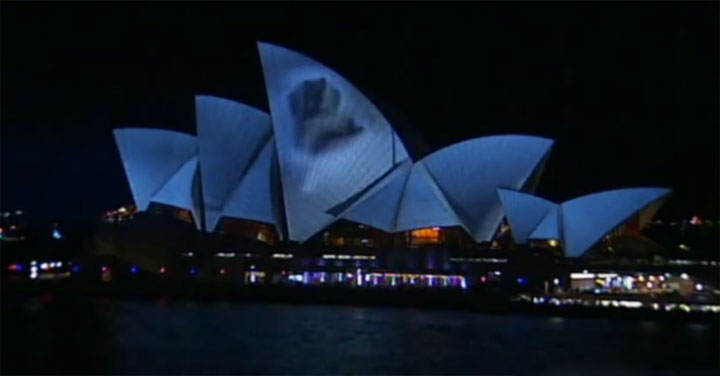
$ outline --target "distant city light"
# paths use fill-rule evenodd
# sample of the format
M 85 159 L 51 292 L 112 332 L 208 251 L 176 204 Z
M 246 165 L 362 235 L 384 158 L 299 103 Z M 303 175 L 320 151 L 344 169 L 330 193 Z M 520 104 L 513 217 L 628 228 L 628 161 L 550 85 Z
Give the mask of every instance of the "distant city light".
M 524 284 L 525 282 L 525 278 L 523 277 L 518 277 L 517 280 L 518 284 Z
M 685 280 L 689 279 L 689 277 L 687 273 L 682 273 L 681 276 L 681 278 Z
M 52 237 L 55 239 L 62 239 L 62 235 L 57 228 L 54 228 L 52 231 Z
M 40 268 L 43 270 L 45 270 L 49 269 L 50 266 L 49 265 L 47 262 L 44 262 L 40 264 Z
M 554 278 L 553 280 L 553 284 L 555 285 L 559 285 L 560 282 L 558 278 Z
M 193 267 L 189 269 L 189 273 L 190 275 L 194 275 L 197 274 L 197 269 Z
M 618 277 L 619 276 L 615 273 L 597 273 L 597 277 L 600 278 L 606 278 L 606 279 Z
M 8 270 L 15 271 L 22 271 L 23 269 L 23 268 L 22 264 L 11 264 L 8 266 Z
M 703 285 L 699 283 L 695 285 L 696 290 L 698 291 L 702 291 L 703 289 Z
M 549 239 L 547 242 L 549 246 L 553 247 L 557 247 L 559 244 L 559 242 L 555 239 Z
M 102 272 L 105 273 L 103 272 L 108 272 L 109 270 L 110 269 L 106 266 L 102 266 L 101 269 Z
M 685 251 L 689 251 L 692 249 L 686 245 L 681 243 L 682 244 L 679 244 L 678 248 Z
M 163 265 L 159 270 L 159 271 L 161 274 L 165 274 L 167 270 L 166 269 Z
M 219 270 L 219 274 L 224 275 L 227 273 L 226 270 L 227 269 L 222 268 Z
M 81 269 L 80 265 L 74 265 L 72 268 L 72 272 L 78 273 Z
M 137 266 L 131 266 L 130 271 L 131 273 L 136 274 L 139 270 Z

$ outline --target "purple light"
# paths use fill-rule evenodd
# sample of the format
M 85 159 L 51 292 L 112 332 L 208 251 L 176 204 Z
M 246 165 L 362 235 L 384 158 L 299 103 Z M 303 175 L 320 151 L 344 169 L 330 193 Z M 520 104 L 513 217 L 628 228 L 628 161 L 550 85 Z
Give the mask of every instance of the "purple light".
M 190 275 L 194 275 L 197 274 L 197 269 L 193 267 L 189 269 L 189 273 Z

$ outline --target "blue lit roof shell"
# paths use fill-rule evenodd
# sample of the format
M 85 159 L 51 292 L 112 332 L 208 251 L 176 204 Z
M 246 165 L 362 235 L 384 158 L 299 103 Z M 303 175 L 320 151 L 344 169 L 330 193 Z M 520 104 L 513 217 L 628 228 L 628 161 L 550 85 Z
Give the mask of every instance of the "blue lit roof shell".
M 552 228 L 544 229 L 553 223 L 553 216 L 557 214 L 557 204 L 531 194 L 523 192 L 500 188 L 498 192 L 505 214 L 509 221 L 512 235 L 516 242 L 521 244 L 526 243 L 531 234 L 536 231 L 540 227 L 542 222 L 547 218 L 547 224 L 542 225 L 544 234 L 552 232 Z M 556 216 L 554 221 L 557 222 Z
M 664 198 L 671 192 L 668 188 L 627 188 L 594 193 L 567 201 L 559 205 L 521 192 L 515 192 L 503 189 L 497 190 L 500 196 L 513 231 L 513 236 L 518 243 L 523 243 L 530 239 L 561 239 L 566 256 L 579 257 L 600 240 L 603 236 L 619 226 L 637 213 Z M 539 221 L 539 213 L 546 212 Z
M 209 96 L 197 96 L 195 100 L 197 136 L 199 143 L 199 158 L 201 169 L 202 190 L 205 209 L 206 228 L 210 231 L 214 229 L 223 213 L 229 196 L 241 182 L 254 160 L 272 136 L 272 129 L 269 115 L 248 105 L 221 98 Z
M 201 202 L 200 191 L 197 187 L 197 173 L 198 159 L 196 155 L 187 161 L 167 182 L 151 199 L 152 202 L 161 203 L 189 210 L 191 211 L 196 226 L 200 229 L 202 220 L 200 202 Z
M 346 201 L 377 181 L 397 164 L 408 158 L 407 152 L 384 116 L 358 89 L 331 69 L 299 53 L 267 43 L 258 43 L 269 103 L 278 155 L 289 238 L 302 242 L 339 218 L 328 211 Z
M 580 197 L 563 203 L 561 207 L 563 221 L 564 247 L 567 256 L 576 257 L 581 255 L 596 243 L 606 234 L 649 205 L 661 199 L 670 193 L 670 189 L 662 188 L 627 188 L 600 192 Z
M 392 183 L 371 195 L 346 214 L 345 218 L 389 231 L 404 231 L 423 227 L 442 226 L 462 226 L 478 241 L 491 240 L 503 216 L 502 209 L 496 192 L 497 186 L 510 186 L 520 190 L 552 147 L 552 141 L 544 138 L 528 136 L 505 135 L 479 138 L 453 145 L 436 152 L 414 164 L 409 172 L 396 178 Z M 495 168 L 498 163 L 504 163 L 508 166 L 501 169 Z M 392 201 L 399 200 L 399 205 Z M 393 225 L 391 218 L 396 218 Z
M 153 197 L 173 176 L 184 165 L 197 154 L 197 141 L 195 137 L 184 133 L 166 130 L 145 128 L 120 128 L 113 131 L 116 142 L 135 202 L 139 210 L 146 210 Z
M 281 238 L 283 234 L 279 225 L 281 221 L 279 217 L 280 207 L 278 186 L 275 178 L 273 165 L 276 164 L 274 138 L 269 138 L 241 180 L 236 186 L 225 204 L 222 215 L 226 217 L 240 218 L 269 223 L 275 225 Z
M 549 152 L 553 144 L 552 140 L 540 137 L 521 135 L 499 135 L 473 139 L 455 144 L 435 152 L 420 161 L 427 166 L 430 174 L 455 212 L 457 217 L 471 236 L 478 242 L 492 240 L 502 220 L 504 214 L 497 192 L 498 187 L 521 189 Z

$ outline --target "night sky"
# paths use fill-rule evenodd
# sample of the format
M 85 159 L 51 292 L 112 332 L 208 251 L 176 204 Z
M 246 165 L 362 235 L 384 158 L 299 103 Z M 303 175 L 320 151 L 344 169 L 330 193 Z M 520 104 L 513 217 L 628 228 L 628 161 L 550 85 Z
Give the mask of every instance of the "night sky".
M 159 127 L 194 133 L 194 94 L 212 94 L 268 110 L 256 40 L 271 42 L 302 52 L 339 72 L 391 113 L 414 159 L 464 139 L 495 134 L 533 134 L 557 140 L 536 193 L 558 202 L 601 190 L 633 186 L 668 186 L 675 191 L 659 216 L 675 219 L 696 215 L 718 218 L 718 92 L 718 8 L 716 2 L 662 3 L 574 3 L 458 4 L 440 7 L 436 4 L 287 5 L 217 4 L 194 6 L 187 4 L 29 4 L 5 2 L 1 2 L 1 63 L 0 204 L 3 210 L 21 209 L 45 220 L 90 221 L 106 209 L 133 202 L 110 130 L 128 126 Z

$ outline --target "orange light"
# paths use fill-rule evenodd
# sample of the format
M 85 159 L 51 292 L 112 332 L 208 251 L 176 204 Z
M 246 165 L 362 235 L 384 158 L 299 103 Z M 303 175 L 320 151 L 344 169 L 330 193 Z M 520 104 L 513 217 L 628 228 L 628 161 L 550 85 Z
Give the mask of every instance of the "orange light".
M 437 238 L 439 235 L 439 229 L 431 228 L 424 228 L 422 229 L 413 230 L 411 235 L 415 238 Z
M 417 244 L 431 244 L 440 242 L 440 227 L 433 227 L 431 228 L 422 228 L 410 231 L 410 235 L 412 240 L 412 243 Z

